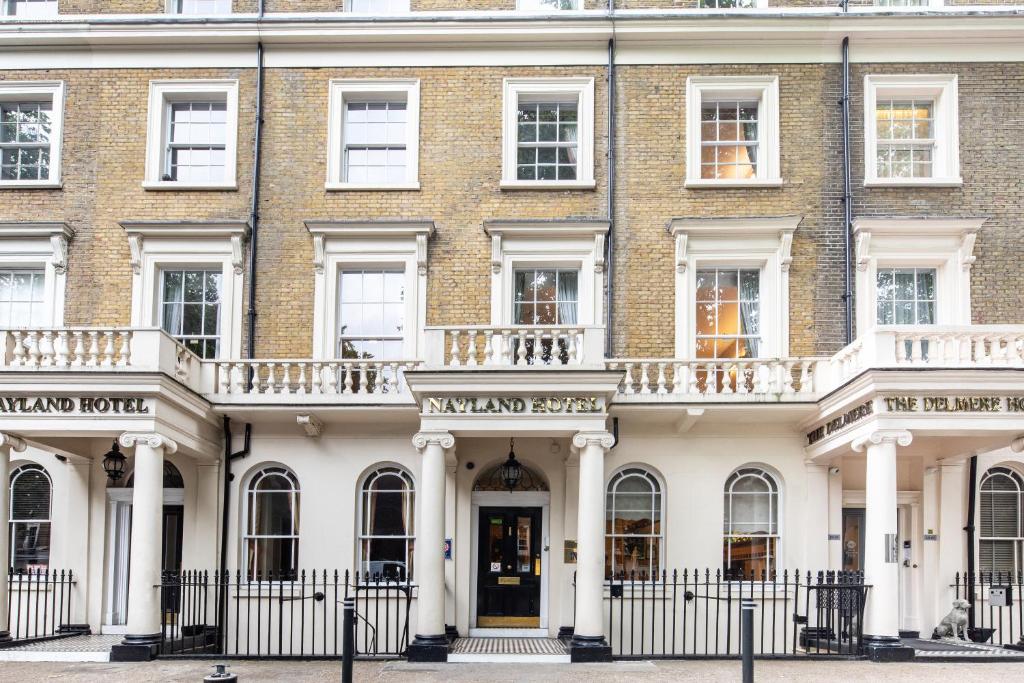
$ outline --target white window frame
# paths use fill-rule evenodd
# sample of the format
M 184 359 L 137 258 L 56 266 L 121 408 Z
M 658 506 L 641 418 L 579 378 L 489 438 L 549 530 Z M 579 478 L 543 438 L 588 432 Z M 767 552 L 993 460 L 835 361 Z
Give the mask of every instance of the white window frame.
M 411 11 L 411 7 L 408 9 L 397 12 L 375 12 L 369 13 L 373 16 L 393 16 L 407 13 Z M 344 6 L 345 12 L 355 12 L 352 8 L 352 0 L 345 0 Z M 406 4 L 411 4 L 410 0 L 406 0 Z
M 44 99 L 49 98 L 52 104 L 52 113 L 50 139 L 50 177 L 45 180 L 0 180 L 0 188 L 15 188 L 19 189 L 36 188 L 46 189 L 61 188 L 62 152 L 64 109 L 64 93 L 65 89 L 63 81 L 9 81 L 0 83 L 0 101 L 9 102 Z
M 977 566 L 984 571 L 991 571 L 981 567 L 982 544 L 986 542 L 1011 542 L 1014 547 L 1015 572 L 1021 570 L 1020 564 L 1024 542 L 1024 489 L 1020 488 L 1020 482 L 1023 478 L 1019 469 L 1019 463 L 1004 463 L 992 465 L 979 475 L 978 482 L 978 507 L 975 522 L 975 526 L 978 530 Z M 1013 536 L 996 536 L 986 535 L 986 530 L 982 524 L 983 507 L 986 493 L 982 487 L 987 479 L 994 476 L 1005 476 L 1011 478 L 1018 487 L 1017 495 L 1018 501 L 1017 535 Z
M 686 93 L 686 173 L 685 188 L 697 188 L 773 187 L 782 185 L 780 158 L 780 126 L 779 79 L 777 75 L 767 76 L 692 76 L 687 78 Z M 758 150 L 760 155 L 754 179 L 701 179 L 701 114 L 703 103 L 708 100 L 756 100 L 758 104 Z
M 130 264 L 133 270 L 132 289 L 131 326 L 162 328 L 160 304 L 163 271 L 178 269 L 222 269 L 219 359 L 236 359 L 241 357 L 243 269 L 244 243 L 248 236 L 249 226 L 243 222 L 175 223 L 151 222 L 121 223 L 127 234 L 130 251 Z
M 971 325 L 971 267 L 975 259 L 973 251 L 978 232 L 986 219 L 940 218 L 900 218 L 855 219 L 853 226 L 856 264 L 856 327 L 861 332 L 877 327 L 877 274 L 879 268 L 934 268 L 936 272 L 936 290 L 935 325 Z
M 8 490 L 8 522 L 9 542 L 7 562 L 9 567 L 14 567 L 15 535 L 14 530 L 16 525 L 46 524 L 49 528 L 50 538 L 50 545 L 47 552 L 47 570 L 41 570 L 44 572 L 49 570 L 53 565 L 52 559 L 54 555 L 53 536 L 53 501 L 54 491 L 53 480 L 48 470 L 40 464 L 32 461 L 12 466 L 7 482 Z M 49 492 L 48 513 L 45 520 L 37 519 L 15 519 L 13 506 L 14 502 L 14 485 L 16 480 L 26 471 L 36 470 L 42 472 L 49 485 Z M 38 579 L 43 577 L 26 575 L 30 578 Z
M 539 268 L 578 269 L 577 327 L 604 324 L 604 287 L 605 241 L 609 226 L 607 221 L 513 221 L 486 221 L 483 228 L 492 241 L 491 270 L 491 326 L 512 325 L 514 315 L 515 271 L 520 269 Z
M 803 217 L 797 216 L 776 217 L 672 219 L 668 231 L 675 241 L 675 354 L 677 358 L 696 358 L 696 272 L 704 268 L 760 268 L 760 338 L 758 358 L 776 358 L 789 356 L 789 271 L 792 259 L 792 238 Z
M 760 473 L 761 477 L 769 480 L 774 484 L 775 490 L 770 495 L 774 495 L 775 505 L 774 517 L 775 533 L 758 535 L 759 537 L 775 539 L 774 554 L 770 556 L 769 566 L 765 572 L 769 575 L 779 570 L 783 555 L 782 550 L 784 535 L 784 514 L 783 479 L 775 470 L 758 463 L 748 463 L 734 469 L 728 474 L 722 487 L 723 497 L 723 516 L 721 528 L 721 536 L 724 549 L 726 539 L 740 535 L 733 532 L 731 508 L 732 496 L 735 495 L 729 485 L 731 479 L 740 472 L 753 470 Z M 725 506 L 730 505 L 730 526 L 727 532 L 725 525 Z M 726 563 L 723 555 L 722 561 L 722 568 L 724 573 Z M 753 476 L 749 473 L 742 476 Z
M 18 19 L 20 18 L 15 13 L 11 12 L 11 4 L 17 4 L 17 0 L 0 0 L 0 17 L 8 17 Z M 45 4 L 50 4 L 53 6 L 54 10 L 53 14 L 48 16 L 47 18 L 59 16 L 59 4 L 58 0 L 50 0 Z M 38 20 L 44 17 L 38 17 L 34 20 Z
M 6 222 L 0 224 L 0 266 L 16 269 L 38 269 L 44 272 L 44 305 L 47 312 L 45 327 L 63 327 L 68 259 L 68 243 L 75 234 L 71 227 L 63 223 L 31 223 Z
M 284 538 L 295 539 L 294 555 L 295 565 L 293 569 L 297 580 L 300 569 L 302 488 L 298 477 L 293 469 L 273 462 L 265 462 L 255 467 L 246 477 L 243 491 L 246 503 L 242 506 L 242 516 L 239 536 L 240 540 L 239 548 L 240 556 L 238 565 L 246 577 L 250 577 L 252 582 L 256 582 L 256 574 L 250 572 L 248 553 L 248 544 L 251 539 L 265 539 Z M 284 476 L 292 482 L 293 488 L 288 491 L 295 497 L 294 511 L 299 514 L 293 514 L 291 521 L 292 534 L 274 535 L 260 535 L 250 534 L 249 523 L 257 495 L 253 488 L 258 479 L 263 478 L 269 470 L 279 470 L 283 472 L 273 472 L 272 476 Z M 268 577 L 262 576 L 259 583 L 268 582 Z
M 356 507 L 357 530 L 356 537 L 356 562 L 357 572 L 363 572 L 364 563 L 370 561 L 363 556 L 363 544 L 364 540 L 385 538 L 394 539 L 404 538 L 406 542 L 406 580 L 411 583 L 414 579 L 415 565 L 414 556 L 416 537 L 416 521 L 417 517 L 416 508 L 417 498 L 416 481 L 411 471 L 400 465 L 390 462 L 382 462 L 377 464 L 365 473 L 359 480 Z M 364 505 L 367 494 L 367 485 L 386 471 L 393 471 L 399 474 L 407 481 L 410 509 L 406 511 L 409 519 L 412 523 L 412 527 L 406 536 L 373 536 L 364 533 Z M 364 583 L 372 583 L 374 578 L 364 575 L 363 579 Z M 411 564 L 413 571 L 408 571 Z
M 176 11 L 180 0 L 166 0 L 166 13 L 177 16 L 201 17 L 204 16 L 223 16 L 234 13 L 234 5 L 233 1 L 229 2 L 230 9 L 226 12 L 204 13 L 183 13 Z
M 426 324 L 427 242 L 435 229 L 430 221 L 384 222 L 307 221 L 306 226 L 313 238 L 314 254 L 314 299 L 313 358 L 319 360 L 336 360 L 338 355 L 338 321 L 340 309 L 339 284 L 340 272 L 348 268 L 391 268 L 404 270 L 405 275 L 405 326 L 402 358 L 393 360 L 413 360 L 421 358 L 424 348 L 424 331 Z
M 199 190 L 237 190 L 238 104 L 239 85 L 237 80 L 152 80 L 150 84 L 148 108 L 147 145 L 145 172 L 142 187 L 147 190 L 167 190 L 176 191 Z M 171 102 L 224 100 L 226 107 L 225 174 L 221 181 L 205 183 L 190 183 L 162 179 L 166 165 L 166 151 Z
M 501 189 L 549 189 L 554 190 L 577 189 L 595 189 L 594 162 L 595 116 L 594 111 L 594 79 L 590 77 L 566 77 L 562 78 L 505 78 L 503 82 L 503 133 L 502 176 L 500 184 Z M 517 135 L 519 96 L 548 96 L 556 97 L 575 97 L 577 102 L 577 178 L 573 180 L 517 180 L 518 139 Z
M 913 75 L 893 74 L 887 75 L 869 74 L 864 77 L 864 184 L 868 187 L 923 186 L 956 187 L 964 184 L 960 174 L 959 151 L 958 94 L 958 77 L 954 75 Z M 933 137 L 935 142 L 932 165 L 932 177 L 918 178 L 879 178 L 877 171 L 877 100 L 890 99 L 929 99 L 934 102 L 933 115 Z
M 420 83 L 419 79 L 399 79 L 391 80 L 371 79 L 332 79 L 329 84 L 329 104 L 327 146 L 327 175 L 325 187 L 327 191 L 344 191 L 419 190 L 419 137 Z M 384 100 L 402 98 L 406 103 L 406 177 L 402 183 L 351 183 L 344 180 L 344 125 L 346 102 L 356 99 Z
M 645 537 L 659 540 L 658 567 L 651 567 L 655 577 L 659 577 L 666 566 L 666 554 L 667 536 L 665 532 L 666 526 L 667 492 L 664 479 L 657 472 L 646 465 L 635 463 L 617 468 L 606 481 L 604 490 L 606 506 L 605 515 L 605 539 L 614 538 Z M 609 496 L 615 497 L 619 495 L 617 488 L 618 484 L 625 479 L 634 476 L 641 476 L 653 482 L 657 489 L 659 518 L 658 524 L 659 532 L 650 534 L 617 534 L 608 532 L 608 522 L 613 521 L 614 506 L 607 506 L 607 500 Z M 614 556 L 614 547 L 613 545 L 612 576 L 615 577 Z M 611 488 L 613 484 L 617 485 L 614 492 Z M 656 493 L 651 492 L 652 499 Z M 632 473 L 623 476 L 627 471 Z M 655 510 L 652 502 L 651 510 Z

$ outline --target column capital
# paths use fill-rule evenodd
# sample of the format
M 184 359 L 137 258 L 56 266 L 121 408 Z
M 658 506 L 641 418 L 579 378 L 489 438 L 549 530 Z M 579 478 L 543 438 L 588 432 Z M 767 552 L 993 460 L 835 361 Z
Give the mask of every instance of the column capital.
M 604 431 L 581 431 L 574 435 L 572 441 L 572 445 L 577 448 L 582 449 L 589 445 L 599 445 L 606 450 L 610 448 L 614 445 L 614 436 L 608 432 Z
M 141 444 L 155 449 L 162 448 L 165 454 L 174 454 L 178 449 L 178 444 L 173 440 L 163 435 L 156 433 L 149 433 L 127 432 L 121 435 L 118 440 L 120 445 L 127 448 L 133 447 Z
M 444 449 L 449 449 L 453 447 L 455 443 L 454 435 L 446 431 L 421 431 L 412 436 L 412 445 L 419 451 L 423 451 L 428 445 L 437 445 Z
M 22 452 L 26 450 L 27 446 L 26 442 L 21 438 L 5 432 L 0 432 L 0 448 L 8 447 L 16 452 Z
M 912 442 L 913 436 L 909 430 L 889 429 L 878 429 L 865 436 L 854 440 L 851 446 L 855 452 L 861 452 L 871 445 L 892 444 L 903 447 L 908 446 Z
M 1024 435 L 1020 435 L 1013 440 L 1010 445 L 1011 450 L 1016 453 L 1024 452 Z

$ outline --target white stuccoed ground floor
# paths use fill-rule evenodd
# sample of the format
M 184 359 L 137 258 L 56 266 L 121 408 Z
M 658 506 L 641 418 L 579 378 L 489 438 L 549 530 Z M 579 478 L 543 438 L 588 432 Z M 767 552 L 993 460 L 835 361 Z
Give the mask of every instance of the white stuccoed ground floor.
M 865 640 L 879 658 L 900 658 L 900 632 L 928 633 L 951 608 L 956 574 L 969 566 L 967 537 L 970 458 L 977 455 L 977 477 L 996 465 L 1024 471 L 1022 385 L 1019 370 L 868 371 L 824 397 L 773 403 L 732 396 L 698 403 L 665 393 L 621 394 L 621 373 L 607 370 L 408 371 L 405 377 L 415 402 L 332 403 L 327 397 L 264 396 L 246 403 L 210 402 L 162 375 L 92 374 L 88 380 L 50 375 L 6 382 L 5 397 L 26 397 L 28 410 L 9 410 L 0 417 L 0 468 L 9 471 L 29 462 L 43 467 L 53 483 L 48 567 L 73 570 L 76 578 L 67 619 L 99 633 L 124 634 L 127 657 L 149 652 L 167 628 L 159 586 L 167 561 L 167 507 L 179 508 L 180 568 L 216 571 L 224 548 L 227 571 L 246 570 L 247 491 L 256 474 L 270 466 L 288 470 L 298 484 L 297 568 L 358 571 L 362 485 L 383 464 L 409 472 L 414 485 L 414 584 L 409 620 L 410 659 L 445 660 L 451 635 L 509 635 L 482 617 L 480 584 L 488 567 L 481 527 L 495 509 L 538 510 L 539 542 L 526 572 L 538 586 L 535 621 L 512 623 L 512 635 L 572 635 L 570 650 L 576 662 L 609 658 L 609 588 L 606 584 L 606 505 L 609 482 L 626 468 L 644 469 L 659 483 L 657 570 L 719 570 L 723 564 L 725 489 L 732 474 L 749 467 L 769 473 L 778 486 L 773 570 L 862 570 L 870 589 L 863 621 Z M 518 461 L 538 482 L 530 491 L 502 491 L 481 485 L 481 476 L 507 460 L 511 436 Z M 139 397 L 133 411 L 81 412 L 81 397 Z M 110 483 L 101 461 L 116 439 L 128 457 L 124 479 Z M 36 397 L 70 397 L 76 405 L 66 412 L 30 409 Z M 228 460 L 222 435 L 226 416 L 232 437 L 228 452 L 241 451 L 245 423 L 253 425 L 247 454 Z M 239 585 L 227 597 L 229 612 L 254 598 Z M 164 488 L 167 462 L 180 474 L 180 486 Z M 0 580 L 0 602 L 22 600 L 17 591 L 5 596 L 7 580 Z

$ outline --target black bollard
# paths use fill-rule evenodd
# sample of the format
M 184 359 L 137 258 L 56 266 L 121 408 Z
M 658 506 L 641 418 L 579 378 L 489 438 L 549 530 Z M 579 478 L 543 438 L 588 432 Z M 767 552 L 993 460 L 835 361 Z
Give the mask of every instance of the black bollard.
M 754 647 L 753 626 L 754 621 L 753 619 L 755 604 L 752 600 L 743 600 L 741 608 L 741 644 L 742 666 L 742 679 L 743 683 L 753 683 L 754 679 L 753 666 L 753 651 Z
M 342 670 L 342 683 L 352 683 L 353 679 L 354 636 L 355 614 L 354 616 L 355 605 L 354 598 L 345 598 L 343 601 L 343 636 L 342 645 L 343 649 Z

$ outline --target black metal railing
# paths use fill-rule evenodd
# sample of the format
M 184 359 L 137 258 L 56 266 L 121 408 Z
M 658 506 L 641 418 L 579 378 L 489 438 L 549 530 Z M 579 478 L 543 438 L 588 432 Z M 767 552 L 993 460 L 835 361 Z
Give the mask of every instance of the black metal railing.
M 410 582 L 330 570 L 303 571 L 297 573 L 248 576 L 241 571 L 229 572 L 187 571 L 164 574 L 161 586 L 163 633 L 160 656 L 218 656 L 249 658 L 340 658 L 342 653 L 342 601 L 350 596 L 356 599 L 355 632 L 356 656 L 363 658 L 392 658 L 402 656 L 408 646 L 411 608 L 416 586 Z
M 819 655 L 856 657 L 862 654 L 862 623 L 868 588 L 861 573 L 787 571 L 756 576 L 724 576 L 721 570 L 684 570 L 652 576 L 623 575 L 607 581 L 606 633 L 615 658 L 663 658 L 740 657 L 740 614 L 742 600 L 755 601 L 754 636 L 755 657 L 775 657 Z
M 966 599 L 974 606 L 975 626 L 968 635 L 975 641 L 1002 645 L 1017 644 L 1022 637 L 1024 621 L 1024 576 L 1021 571 L 1009 572 L 978 571 L 973 574 L 957 572 L 954 582 L 955 599 Z M 945 617 L 944 612 L 937 617 Z
M 10 571 L 8 579 L 8 630 L 13 640 L 34 640 L 60 635 L 71 621 L 73 589 L 77 581 L 71 570 L 36 569 L 28 570 Z

